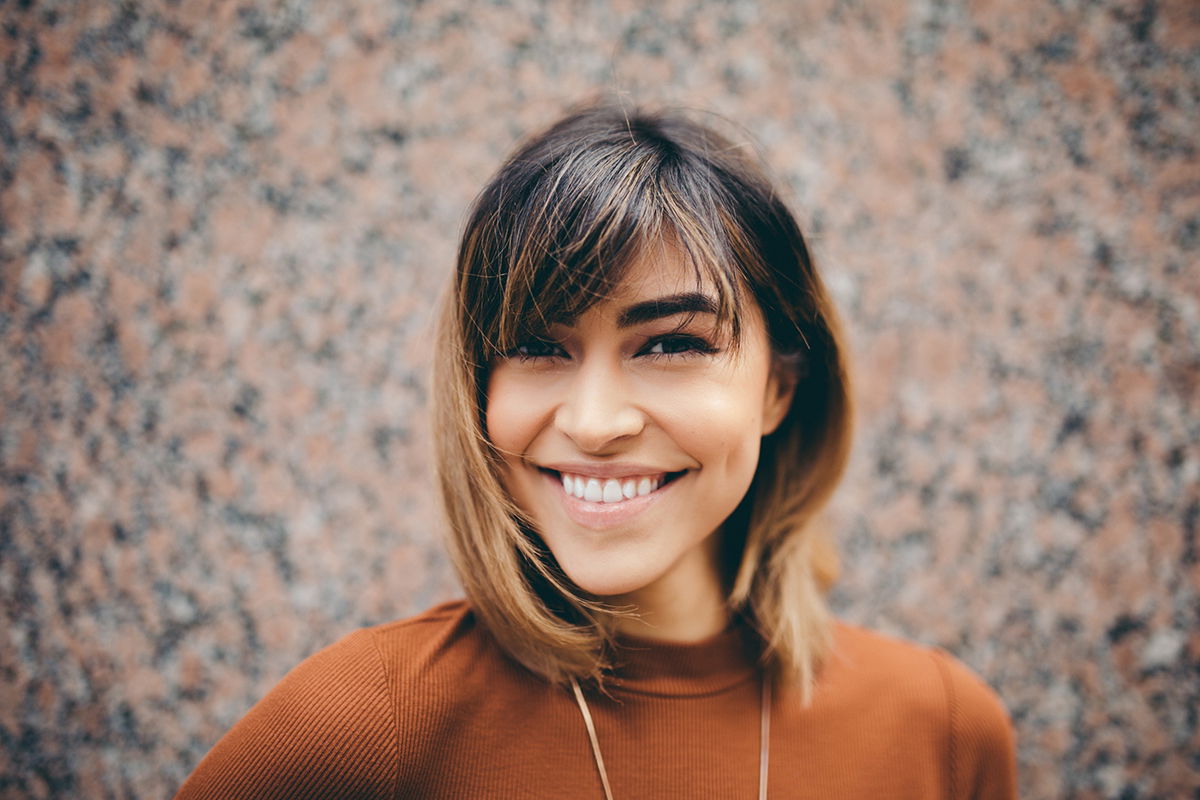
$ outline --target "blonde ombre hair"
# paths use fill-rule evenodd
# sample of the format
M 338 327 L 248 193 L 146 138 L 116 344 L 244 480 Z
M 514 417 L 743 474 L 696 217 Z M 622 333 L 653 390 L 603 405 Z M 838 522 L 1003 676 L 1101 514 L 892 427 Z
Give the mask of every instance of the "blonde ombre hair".
M 527 337 L 543 332 L 552 321 L 577 316 L 611 291 L 642 247 L 669 240 L 718 292 L 719 317 L 737 341 L 739 310 L 753 301 L 763 313 L 776 367 L 796 383 L 792 403 L 784 422 L 762 441 L 758 468 L 747 494 L 720 531 L 729 607 L 761 637 L 763 661 L 777 676 L 796 682 L 808 699 L 818 666 L 829 648 L 831 621 L 823 596 L 838 572 L 835 553 L 813 518 L 831 495 L 845 468 L 851 439 L 850 392 L 838 318 L 796 222 L 757 163 L 724 136 L 682 114 L 637 112 L 601 104 L 575 111 L 520 146 L 477 197 L 461 239 L 456 272 L 443 301 L 437 344 L 434 398 L 436 456 L 442 499 L 449 525 L 449 550 L 468 598 L 483 624 L 511 657 L 548 680 L 601 679 L 614 664 L 614 618 L 622 612 L 572 586 L 532 524 L 502 487 L 500 457 L 487 437 L 485 411 L 489 365 Z

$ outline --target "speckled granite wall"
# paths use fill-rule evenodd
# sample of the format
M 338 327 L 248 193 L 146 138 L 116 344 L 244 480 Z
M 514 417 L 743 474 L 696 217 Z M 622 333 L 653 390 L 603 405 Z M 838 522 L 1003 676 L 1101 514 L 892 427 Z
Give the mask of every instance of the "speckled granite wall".
M 1023 797 L 1188 797 L 1200 787 L 1198 582 L 1200 337 L 1200 6 L 1193 2 L 747 2 L 581 3 L 165 2 L 9 3 L 1 7 L 0 241 L 0 795 L 153 798 L 169 794 L 219 735 L 299 659 L 357 626 L 411 614 L 457 591 L 438 544 L 427 435 L 430 316 L 467 203 L 516 138 L 597 89 L 711 109 L 746 123 L 791 191 L 852 331 L 862 408 L 853 465 L 833 510 L 847 569 L 833 599 L 842 616 L 949 648 L 998 688 L 1017 722 Z

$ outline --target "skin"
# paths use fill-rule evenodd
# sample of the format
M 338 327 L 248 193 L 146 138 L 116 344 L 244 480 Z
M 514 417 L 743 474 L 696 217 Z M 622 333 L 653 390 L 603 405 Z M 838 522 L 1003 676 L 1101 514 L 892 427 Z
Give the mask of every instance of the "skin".
M 524 344 L 492 365 L 487 390 L 487 432 L 504 455 L 504 484 L 520 508 L 529 515 L 564 571 L 582 590 L 636 611 L 617 625 L 626 634 L 671 641 L 697 641 L 721 631 L 729 621 L 716 555 L 720 528 L 747 491 L 755 471 L 762 437 L 779 426 L 789 406 L 794 385 L 776 375 L 761 314 L 751 301 L 741 310 L 742 340 L 735 350 L 711 313 L 676 313 L 627 325 L 621 314 L 639 303 L 689 293 L 717 297 L 709 285 L 696 286 L 694 271 L 668 247 L 632 263 L 618 289 L 571 323 L 554 325 L 543 337 Z M 547 473 L 547 464 L 593 467 L 636 465 L 645 472 L 683 473 L 659 489 L 638 513 L 611 526 L 571 515 L 558 473 Z

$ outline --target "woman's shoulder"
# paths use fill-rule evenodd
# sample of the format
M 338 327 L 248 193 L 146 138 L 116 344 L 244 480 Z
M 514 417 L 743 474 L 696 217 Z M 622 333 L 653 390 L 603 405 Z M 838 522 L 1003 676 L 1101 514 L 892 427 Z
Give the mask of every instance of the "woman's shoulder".
M 939 708 L 947 708 L 950 703 L 956 711 L 970 711 L 1007 720 L 1007 714 L 997 694 L 973 671 L 944 649 L 922 645 L 862 627 L 839 621 L 834 626 L 834 644 L 828 662 L 831 678 L 861 691 L 890 688 L 889 694 L 901 701 L 930 703 Z M 908 692 L 896 693 L 898 687 L 908 688 Z
M 1011 718 L 997 693 L 967 666 L 944 649 L 925 646 L 840 621 L 834 628 L 834 646 L 824 666 L 818 689 L 818 703 L 851 718 L 868 719 L 879 726 L 892 728 L 912 741 L 923 739 L 948 754 L 954 782 L 967 787 L 1005 787 L 1005 791 L 1015 792 L 1015 742 Z M 1001 792 L 996 797 L 1006 797 L 1014 795 Z
M 445 603 L 416 616 L 353 631 L 301 661 L 216 744 L 181 789 L 178 797 L 240 796 L 252 787 L 254 796 L 269 797 L 311 796 L 356 797 L 390 796 L 398 779 L 396 751 L 405 742 L 405 722 L 397 713 L 403 699 L 414 710 L 440 680 L 447 683 L 487 645 L 466 602 Z M 426 692 L 411 691 L 418 676 L 425 681 Z
M 389 677 L 393 691 L 403 693 L 406 686 L 419 681 L 424 694 L 435 692 L 439 684 L 457 686 L 485 665 L 497 667 L 506 666 L 508 661 L 466 600 L 455 600 L 442 603 L 414 616 L 361 629 L 356 634 L 368 638 Z
M 284 677 L 276 689 L 303 694 L 305 707 L 321 712 L 319 700 L 330 694 L 321 687 L 338 690 L 330 696 L 370 693 L 382 688 L 387 692 L 395 691 L 396 679 L 405 673 L 417 672 L 424 678 L 436 677 L 440 668 L 444 671 L 447 661 L 472 660 L 479 651 L 489 646 L 489 639 L 478 625 L 468 604 L 461 600 L 442 603 L 414 616 L 355 629 L 304 659 Z
M 467 600 L 460 599 L 443 602 L 416 615 L 383 623 L 360 629 L 357 633 L 366 633 L 375 644 L 390 651 L 396 649 L 409 653 L 419 653 L 431 648 L 437 649 L 481 637 L 483 633 Z

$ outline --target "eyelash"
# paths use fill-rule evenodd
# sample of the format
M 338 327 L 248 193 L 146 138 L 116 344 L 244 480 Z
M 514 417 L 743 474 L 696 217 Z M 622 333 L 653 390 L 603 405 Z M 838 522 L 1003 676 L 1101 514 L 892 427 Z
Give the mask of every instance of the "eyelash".
M 679 334 L 667 334 L 655 337 L 637 354 L 658 358 L 671 358 L 686 357 L 697 354 L 710 355 L 719 352 L 719 348 L 715 347 L 703 338 L 691 335 Z M 524 362 L 564 356 L 560 344 L 552 340 L 536 338 L 515 346 L 507 355 Z M 531 348 L 556 348 L 559 353 L 543 352 L 535 354 L 527 352 Z M 664 346 L 663 352 L 652 353 L 648 350 L 660 345 Z M 682 345 L 682 349 L 667 351 L 666 347 L 672 345 Z

